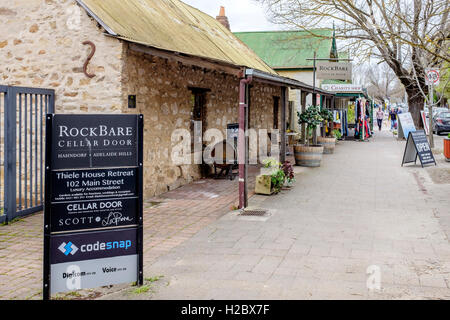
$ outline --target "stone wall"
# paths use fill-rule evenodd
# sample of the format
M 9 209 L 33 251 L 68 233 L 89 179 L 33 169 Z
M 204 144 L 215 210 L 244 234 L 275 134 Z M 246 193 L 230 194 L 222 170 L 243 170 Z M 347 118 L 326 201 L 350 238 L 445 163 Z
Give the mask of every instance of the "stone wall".
M 81 8 L 72 0 L 0 0 L 0 7 L 0 74 L 0 83 L 6 85 L 26 86 L 55 89 L 56 93 L 56 113 L 78 113 L 82 112 L 99 113 L 121 112 L 121 78 L 123 51 L 123 43 L 115 39 L 106 37 L 101 29 L 97 27 L 97 23 L 86 14 L 85 10 Z M 83 72 L 83 66 L 91 50 L 90 46 L 81 44 L 85 41 L 92 41 L 96 46 L 96 52 L 88 67 L 88 72 L 97 75 L 91 79 L 85 76 Z
M 92 18 L 72 0 L 14 0 L 8 1 L 0 0 L 0 28 L 7 31 L 0 34 L 0 83 L 4 85 L 25 86 L 56 89 L 56 113 L 143 113 L 145 117 L 144 166 L 144 181 L 145 197 L 150 197 L 178 187 L 201 177 L 199 165 L 174 165 L 171 160 L 172 132 L 176 129 L 191 129 L 191 87 L 207 88 L 205 129 L 218 128 L 226 138 L 226 125 L 238 122 L 239 79 L 234 76 L 203 68 L 185 65 L 171 59 L 165 59 L 130 51 L 127 43 L 104 35 L 102 30 Z M 271 129 L 273 125 L 273 97 L 281 95 L 281 88 L 255 82 L 251 91 L 250 127 Z M 91 50 L 90 46 L 83 45 L 83 41 L 92 41 L 96 46 L 96 51 L 88 67 L 88 72 L 96 75 L 91 80 L 83 72 L 83 66 Z M 137 95 L 137 109 L 128 109 L 128 95 Z M 279 115 L 279 128 L 281 120 Z
M 170 156 L 172 144 L 171 137 L 173 131 L 177 129 L 186 129 L 190 131 L 191 117 L 191 87 L 195 87 L 209 89 L 206 93 L 206 129 L 214 128 L 221 130 L 225 139 L 227 124 L 238 122 L 239 90 L 239 79 L 234 76 L 202 68 L 185 65 L 178 62 L 128 50 L 125 57 L 123 83 L 123 105 L 126 106 L 128 95 L 137 95 L 137 109 L 124 109 L 124 112 L 143 113 L 145 125 L 144 132 L 144 157 L 145 173 L 144 182 L 147 198 L 178 187 L 201 177 L 199 166 L 194 164 L 177 166 L 173 164 Z M 270 85 L 255 83 L 252 91 L 251 127 L 258 128 L 273 128 L 273 96 L 280 96 L 281 89 Z

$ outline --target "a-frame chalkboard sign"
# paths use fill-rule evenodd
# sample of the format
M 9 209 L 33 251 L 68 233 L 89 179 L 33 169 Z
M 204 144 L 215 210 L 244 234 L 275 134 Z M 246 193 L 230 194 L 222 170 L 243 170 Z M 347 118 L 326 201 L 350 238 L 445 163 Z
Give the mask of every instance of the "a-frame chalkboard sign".
M 415 164 L 419 157 L 422 166 L 435 163 L 436 166 L 436 162 L 430 147 L 424 130 L 419 130 L 421 131 L 409 132 L 409 133 L 404 153 L 402 164 L 414 162 Z

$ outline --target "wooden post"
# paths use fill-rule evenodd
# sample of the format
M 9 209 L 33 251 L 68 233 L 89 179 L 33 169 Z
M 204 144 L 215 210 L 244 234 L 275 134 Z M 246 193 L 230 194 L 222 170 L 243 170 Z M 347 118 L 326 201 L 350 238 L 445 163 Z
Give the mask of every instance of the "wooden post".
M 304 91 L 301 91 L 301 111 L 304 112 L 306 111 L 306 97 L 308 93 Z M 301 142 L 302 144 L 306 144 L 306 124 L 302 124 L 301 127 Z
M 286 87 L 282 87 L 281 100 L 281 133 L 280 131 L 281 137 L 280 162 L 283 163 L 286 159 L 286 110 L 288 103 L 288 88 Z
M 247 202 L 246 195 L 246 169 L 247 165 L 246 158 L 247 151 L 246 150 L 246 118 L 248 117 L 247 108 L 247 85 L 252 82 L 252 77 L 247 78 L 240 79 L 239 96 L 239 126 L 238 149 L 238 154 L 239 176 L 239 209 L 245 209 Z

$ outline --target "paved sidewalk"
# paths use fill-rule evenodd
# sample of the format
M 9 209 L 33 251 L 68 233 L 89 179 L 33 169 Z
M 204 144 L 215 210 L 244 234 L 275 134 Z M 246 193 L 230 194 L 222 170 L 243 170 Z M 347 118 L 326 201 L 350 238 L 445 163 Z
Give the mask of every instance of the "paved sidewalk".
M 225 179 L 203 179 L 164 194 L 159 197 L 144 202 L 144 276 L 149 275 L 149 268 L 157 259 L 193 236 L 199 231 L 231 210 L 237 205 L 238 193 L 238 179 L 236 178 L 232 181 Z M 43 214 L 39 213 L 20 220 L 12 224 L 0 227 L 0 299 L 42 299 L 42 273 L 43 237 Z M 74 296 L 59 295 L 60 298 L 83 298 L 96 297 L 128 287 L 128 285 L 84 291 Z M 257 168 L 252 168 L 250 172 L 250 190 L 254 189 L 254 178 Z
M 450 299 L 450 247 L 447 228 L 450 224 L 449 198 L 450 180 L 432 180 L 432 170 L 448 170 L 450 166 L 438 155 L 439 166 L 423 169 L 418 165 L 401 166 L 405 142 L 394 139 L 389 131 L 375 132 L 375 137 L 369 142 L 343 141 L 338 144 L 335 154 L 326 155 L 320 168 L 297 168 L 296 185 L 292 190 L 271 197 L 257 196 L 251 197 L 251 206 L 269 209 L 272 214 L 268 219 L 239 217 L 233 211 L 204 228 L 193 237 L 161 257 L 145 270 L 150 275 L 164 275 L 162 279 L 151 284 L 152 291 L 132 296 L 127 291 L 103 297 L 107 299 L 407 299 Z

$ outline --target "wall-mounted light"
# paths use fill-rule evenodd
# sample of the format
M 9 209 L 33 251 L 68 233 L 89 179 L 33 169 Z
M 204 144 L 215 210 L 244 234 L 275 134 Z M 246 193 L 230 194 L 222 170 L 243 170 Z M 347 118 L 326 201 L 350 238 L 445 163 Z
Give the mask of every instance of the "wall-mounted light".
M 136 95 L 129 95 L 128 98 L 128 108 L 133 109 L 135 109 L 137 104 L 136 99 Z

